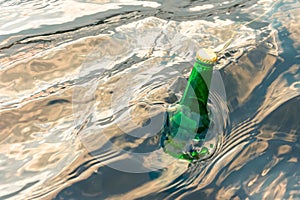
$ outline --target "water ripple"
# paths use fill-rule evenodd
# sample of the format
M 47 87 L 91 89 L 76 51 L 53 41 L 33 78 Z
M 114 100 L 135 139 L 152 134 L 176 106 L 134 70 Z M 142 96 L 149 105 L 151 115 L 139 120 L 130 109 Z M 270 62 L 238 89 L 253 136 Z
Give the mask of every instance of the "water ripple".
M 0 130 L 0 156 L 1 198 L 16 199 L 71 199 L 137 199 L 142 198 L 159 199 L 295 199 L 299 197 L 299 179 L 298 166 L 299 159 L 298 114 L 300 97 L 299 82 L 299 29 L 297 25 L 299 6 L 298 1 L 246 1 L 168 1 L 134 1 L 130 3 L 121 1 L 38 1 L 1 1 L 0 52 Z M 181 98 L 197 49 L 202 46 L 220 49 L 236 31 L 236 37 L 226 51 L 222 54 L 213 76 L 209 105 L 212 121 L 207 140 L 216 145 L 214 153 L 205 160 L 190 164 L 172 158 L 159 148 L 159 132 L 162 126 L 167 105 L 175 103 Z M 266 11 L 266 14 L 251 24 L 240 25 L 259 16 Z

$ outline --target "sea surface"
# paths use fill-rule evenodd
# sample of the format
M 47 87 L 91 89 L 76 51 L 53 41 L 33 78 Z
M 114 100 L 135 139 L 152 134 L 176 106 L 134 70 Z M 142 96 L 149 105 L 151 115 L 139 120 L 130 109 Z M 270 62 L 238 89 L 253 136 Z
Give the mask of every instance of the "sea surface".
M 47 199 L 64 200 L 141 199 L 271 199 L 300 199 L 300 118 L 300 2 L 296 0 L 231 0 L 227 1 L 213 0 L 168 0 L 146 1 L 130 0 L 0 0 L 0 199 Z M 164 152 L 160 145 L 161 131 L 164 125 L 166 109 L 180 100 L 195 59 L 196 51 L 201 48 L 209 48 L 219 53 L 219 58 L 213 73 L 208 106 L 212 121 L 206 138 L 207 144 L 214 146 L 214 150 L 205 158 L 192 163 L 177 159 Z

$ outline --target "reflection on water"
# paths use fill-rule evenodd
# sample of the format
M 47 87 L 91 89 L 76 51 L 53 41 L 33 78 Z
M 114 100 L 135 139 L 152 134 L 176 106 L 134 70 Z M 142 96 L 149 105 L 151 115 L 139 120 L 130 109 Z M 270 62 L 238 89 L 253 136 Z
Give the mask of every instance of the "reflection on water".
M 300 108 L 299 45 L 300 30 L 297 23 L 300 19 L 298 1 L 250 1 L 244 2 L 234 0 L 225 2 L 211 1 L 127 1 L 0 1 L 2 11 L 0 15 L 0 165 L 0 199 L 136 199 L 140 198 L 153 199 L 300 199 L 298 164 L 299 160 L 299 126 L 297 112 Z M 159 132 L 163 124 L 166 106 L 178 101 L 182 95 L 197 49 L 202 46 L 220 49 L 236 31 L 236 37 L 221 57 L 215 72 L 215 87 L 211 88 L 210 107 L 214 121 L 210 140 L 219 137 L 217 151 L 207 160 L 189 165 L 184 162 L 176 160 L 164 153 L 159 146 Z M 264 16 L 245 26 L 240 25 L 256 18 L 266 11 Z

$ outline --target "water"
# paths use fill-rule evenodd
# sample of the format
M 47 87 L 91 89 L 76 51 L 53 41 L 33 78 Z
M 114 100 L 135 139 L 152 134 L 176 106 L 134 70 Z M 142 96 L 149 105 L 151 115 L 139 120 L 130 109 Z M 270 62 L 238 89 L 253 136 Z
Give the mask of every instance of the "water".
M 297 113 L 300 108 L 299 46 L 299 2 L 283 0 L 271 1 L 157 1 L 23 1 L 1 1 L 0 28 L 0 131 L 0 199 L 247 199 L 300 199 L 299 148 L 299 122 Z M 213 120 L 207 140 L 216 146 L 210 157 L 192 164 L 174 159 L 159 148 L 159 132 L 163 124 L 166 107 L 180 99 L 193 63 L 197 49 L 205 46 L 219 51 L 234 34 L 234 40 L 221 56 L 214 73 L 209 102 L 209 106 Z

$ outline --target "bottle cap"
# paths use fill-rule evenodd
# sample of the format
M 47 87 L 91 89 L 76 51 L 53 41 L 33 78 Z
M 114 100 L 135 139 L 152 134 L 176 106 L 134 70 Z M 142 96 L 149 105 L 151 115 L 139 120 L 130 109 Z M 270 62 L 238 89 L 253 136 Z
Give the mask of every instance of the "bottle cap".
M 196 55 L 197 59 L 201 61 L 202 62 L 209 64 L 214 64 L 217 60 L 217 54 L 211 50 L 209 49 L 208 49 L 203 48 L 199 49 Z

